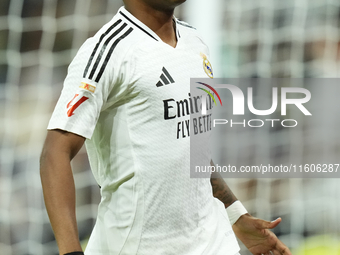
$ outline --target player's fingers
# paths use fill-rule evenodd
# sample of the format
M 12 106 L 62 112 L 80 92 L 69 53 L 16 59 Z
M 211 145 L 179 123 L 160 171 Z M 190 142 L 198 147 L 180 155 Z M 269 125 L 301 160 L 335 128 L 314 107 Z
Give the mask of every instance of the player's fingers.
M 283 220 L 281 218 L 277 218 L 276 220 L 270 222 L 269 227 L 267 228 L 271 229 L 274 228 L 279 224 L 281 224 L 279 223 Z
M 286 247 L 280 250 L 280 254 L 285 255 L 292 255 L 292 254 L 288 248 Z
M 289 255 L 287 254 L 291 255 L 291 253 L 286 253 L 290 250 L 281 250 L 273 249 L 269 251 L 268 255 Z
M 274 250 L 275 251 L 279 252 L 277 253 L 273 253 L 276 255 L 276 254 L 283 255 L 292 255 L 292 254 L 286 245 L 284 244 L 283 244 L 279 239 Z
M 279 218 L 275 220 L 270 222 L 271 221 L 259 220 L 258 223 L 258 227 L 264 229 L 272 229 L 276 227 L 282 220 L 283 219 Z
M 283 254 L 279 251 L 274 249 L 274 251 L 273 249 L 270 253 L 270 255 L 281 255 Z
M 268 254 L 271 255 L 292 255 L 289 250 L 280 250 L 282 251 L 277 250 L 273 250 Z

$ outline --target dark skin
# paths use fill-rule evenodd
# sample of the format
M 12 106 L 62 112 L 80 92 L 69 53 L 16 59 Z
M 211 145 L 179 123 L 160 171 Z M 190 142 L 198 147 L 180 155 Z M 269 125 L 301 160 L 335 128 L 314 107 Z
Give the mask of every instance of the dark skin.
M 72 171 L 70 162 L 84 144 L 85 138 L 69 132 L 58 130 L 50 130 L 47 135 L 41 156 L 40 163 L 40 172 L 44 196 L 46 207 L 50 220 L 58 245 L 60 255 L 68 253 L 82 250 L 79 241 L 75 210 L 75 189 Z M 161 38 L 163 42 L 174 48 L 177 44 L 177 40 L 172 20 L 175 7 L 184 2 L 186 0 L 124 0 L 125 6 L 127 10 L 156 33 Z M 277 238 L 269 229 L 273 228 L 279 224 L 281 219 L 271 222 L 260 220 L 247 214 L 240 217 L 239 219 L 233 226 L 235 233 L 238 237 L 248 248 L 254 254 L 270 254 L 269 251 L 272 251 L 274 255 L 282 254 L 287 255 L 291 254 L 288 248 L 281 242 Z M 236 198 L 222 178 L 217 175 L 212 175 L 211 180 L 214 196 L 221 200 L 227 207 L 237 200 Z
M 233 193 L 225 183 L 219 173 L 212 173 L 210 181 L 213 189 L 213 196 L 217 198 L 224 203 L 226 209 L 228 207 L 237 200 L 236 196 Z
M 175 7 L 186 1 L 184 0 L 124 0 L 125 8 L 133 15 L 139 20 L 147 26 L 153 31 L 161 38 L 163 42 L 175 48 L 177 44 L 177 40 L 175 32 L 173 25 L 173 16 Z
M 82 250 L 80 245 L 76 221 L 75 208 L 75 187 L 70 163 L 73 158 L 78 152 L 86 139 L 75 134 L 59 130 L 50 130 L 47 135 L 41 156 L 40 163 L 40 172 L 45 202 L 46 207 L 59 249 L 60 255 L 71 252 Z
M 262 220 L 254 217 L 249 214 L 245 214 L 240 217 L 235 223 L 232 227 L 236 235 L 245 245 L 252 254 L 257 255 L 265 254 L 266 255 L 281 255 L 279 254 L 287 255 L 291 255 L 291 253 L 287 247 L 278 239 L 274 233 L 269 230 L 275 228 L 281 221 L 281 217 L 272 222 Z M 219 173 L 212 173 L 210 181 L 213 189 L 213 195 L 221 201 L 223 202 L 226 208 L 238 200 L 220 175 Z M 213 163 L 211 160 L 211 166 Z M 272 254 L 270 252 L 271 250 Z

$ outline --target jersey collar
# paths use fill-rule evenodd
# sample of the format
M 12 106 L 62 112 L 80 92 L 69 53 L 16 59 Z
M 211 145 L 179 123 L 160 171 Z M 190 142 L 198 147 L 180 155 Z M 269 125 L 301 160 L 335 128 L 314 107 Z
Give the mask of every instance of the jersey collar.
M 158 41 L 162 42 L 162 39 L 153 31 L 147 26 L 135 17 L 129 12 L 126 10 L 124 6 L 122 6 L 118 11 L 118 13 L 137 27 L 149 36 L 155 40 Z M 174 16 L 173 19 L 175 26 L 177 41 L 177 43 L 180 37 L 178 29 L 177 20 Z

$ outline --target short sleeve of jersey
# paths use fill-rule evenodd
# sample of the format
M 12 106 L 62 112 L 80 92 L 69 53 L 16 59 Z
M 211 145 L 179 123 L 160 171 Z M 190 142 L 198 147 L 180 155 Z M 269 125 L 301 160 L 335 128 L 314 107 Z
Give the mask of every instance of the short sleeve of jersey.
M 69 67 L 67 76 L 64 82 L 63 90 L 55 108 L 49 123 L 48 129 L 60 129 L 77 134 L 89 139 L 91 138 L 101 111 L 107 101 L 109 96 L 113 97 L 110 92 L 114 86 L 119 86 L 122 81 L 124 64 L 119 61 L 120 57 L 116 55 L 113 50 L 117 45 L 113 44 L 118 41 L 112 36 L 114 24 L 108 24 L 94 37 L 87 40 L 79 50 Z

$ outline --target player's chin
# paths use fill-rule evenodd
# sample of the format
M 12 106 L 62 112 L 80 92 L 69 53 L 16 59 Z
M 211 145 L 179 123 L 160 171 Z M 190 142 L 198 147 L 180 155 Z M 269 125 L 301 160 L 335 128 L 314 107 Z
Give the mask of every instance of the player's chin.
M 168 0 L 170 4 L 174 7 L 179 5 L 185 2 L 187 0 Z

